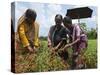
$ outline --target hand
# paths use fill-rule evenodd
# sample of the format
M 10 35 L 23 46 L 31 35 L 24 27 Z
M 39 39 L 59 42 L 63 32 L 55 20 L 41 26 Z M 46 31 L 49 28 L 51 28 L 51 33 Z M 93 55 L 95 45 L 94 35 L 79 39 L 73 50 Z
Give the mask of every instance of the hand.
M 30 52 L 34 52 L 33 48 L 31 46 L 27 46 L 27 48 Z
M 71 44 L 69 44 L 64 47 L 65 48 L 67 48 L 71 46 Z
M 52 47 L 52 51 L 55 51 L 57 49 L 53 48 Z
M 56 54 L 56 50 L 53 46 L 51 49 L 51 54 L 54 55 Z
M 51 47 L 51 43 L 48 43 L 48 47 L 50 48 Z
M 34 52 L 36 53 L 38 49 L 39 48 L 34 46 L 33 49 Z

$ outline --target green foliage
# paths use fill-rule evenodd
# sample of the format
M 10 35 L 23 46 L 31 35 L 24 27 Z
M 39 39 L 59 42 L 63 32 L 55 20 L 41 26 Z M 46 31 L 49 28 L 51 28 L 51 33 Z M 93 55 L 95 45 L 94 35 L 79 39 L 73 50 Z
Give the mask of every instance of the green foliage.
M 85 51 L 85 56 L 87 67 L 88 68 L 97 68 L 97 40 L 89 40 L 88 43 L 88 48 L 86 52 Z
M 50 71 L 54 71 L 67 70 L 67 66 L 65 66 L 62 62 L 61 58 L 57 55 L 56 56 L 51 54 L 51 52 L 48 48 L 47 45 L 47 41 L 41 40 L 41 45 L 36 54 L 32 54 L 32 53 L 30 54 L 26 51 L 28 50 L 16 50 L 16 62 L 15 64 L 16 72 L 20 73 L 18 72 L 41 72 Z M 89 46 L 88 44 L 88 49 L 86 51 L 84 56 L 86 61 L 87 68 L 96 68 L 97 66 L 97 41 L 95 40 L 89 40 L 88 42 Z M 70 55 L 68 60 L 68 64 L 71 65 L 71 59 L 72 51 L 71 49 L 67 50 L 69 51 L 69 55 Z
M 86 23 L 81 23 L 80 26 L 83 31 L 87 33 L 88 39 L 97 39 L 97 28 L 91 28 L 90 31 L 87 27 Z
M 88 35 L 87 33 L 89 39 L 97 39 L 97 30 L 93 28 L 90 28 L 92 29 L 88 31 Z

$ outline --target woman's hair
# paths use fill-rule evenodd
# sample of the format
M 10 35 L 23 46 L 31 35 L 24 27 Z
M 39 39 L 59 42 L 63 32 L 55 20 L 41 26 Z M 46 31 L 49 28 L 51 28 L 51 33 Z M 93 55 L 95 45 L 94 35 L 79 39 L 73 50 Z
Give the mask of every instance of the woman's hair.
M 63 22 L 68 24 L 72 24 L 72 20 L 69 16 L 65 16 L 63 19 Z
M 27 19 L 29 19 L 35 21 L 35 20 L 37 16 L 36 12 L 35 11 L 31 9 L 27 9 L 25 13 L 26 20 Z

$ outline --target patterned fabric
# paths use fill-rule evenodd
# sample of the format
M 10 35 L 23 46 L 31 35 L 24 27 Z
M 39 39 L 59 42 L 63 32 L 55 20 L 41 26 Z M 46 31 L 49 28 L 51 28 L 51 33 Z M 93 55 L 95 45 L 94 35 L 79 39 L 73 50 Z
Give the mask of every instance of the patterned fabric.
M 74 25 L 72 37 L 73 39 L 73 41 L 77 39 L 78 38 L 80 38 L 80 41 L 73 45 L 73 51 L 75 52 L 79 52 L 84 49 L 87 48 L 87 36 L 80 27 L 79 25 Z

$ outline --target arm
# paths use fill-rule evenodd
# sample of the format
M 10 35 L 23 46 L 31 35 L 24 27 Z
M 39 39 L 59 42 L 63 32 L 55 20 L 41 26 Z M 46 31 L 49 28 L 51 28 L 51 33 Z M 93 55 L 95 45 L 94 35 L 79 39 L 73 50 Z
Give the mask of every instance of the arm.
M 51 48 L 51 46 L 52 46 L 50 37 L 51 35 L 50 36 L 50 31 L 49 31 L 47 39 L 48 41 L 48 47 Z M 51 30 L 51 29 L 50 28 L 50 30 Z
M 48 41 L 48 47 L 53 50 L 59 49 L 58 48 L 61 44 L 62 40 L 56 47 L 52 47 L 52 44 L 50 36 L 51 38 L 51 34 L 50 34 L 52 31 L 52 26 L 49 31 L 47 39 Z
M 33 52 L 33 49 L 31 47 L 25 34 L 24 25 L 20 25 L 18 30 L 19 36 L 20 39 L 24 47 L 25 47 L 31 52 Z
M 29 43 L 27 38 L 25 34 L 24 25 L 19 25 L 18 32 L 19 33 L 19 37 L 24 47 L 30 46 L 29 45 Z
M 65 45 L 64 49 L 77 43 L 80 39 L 80 34 L 81 30 L 79 26 L 77 26 L 79 25 L 75 26 L 75 30 L 76 36 L 77 40 L 76 38 L 73 42 L 72 40 L 72 43 L 70 43 L 66 45 Z M 74 38 L 74 35 L 73 36 Z
M 77 43 L 80 39 L 81 38 L 77 38 L 76 40 L 71 43 L 70 43 L 66 45 L 65 45 L 64 49 L 69 47 Z

